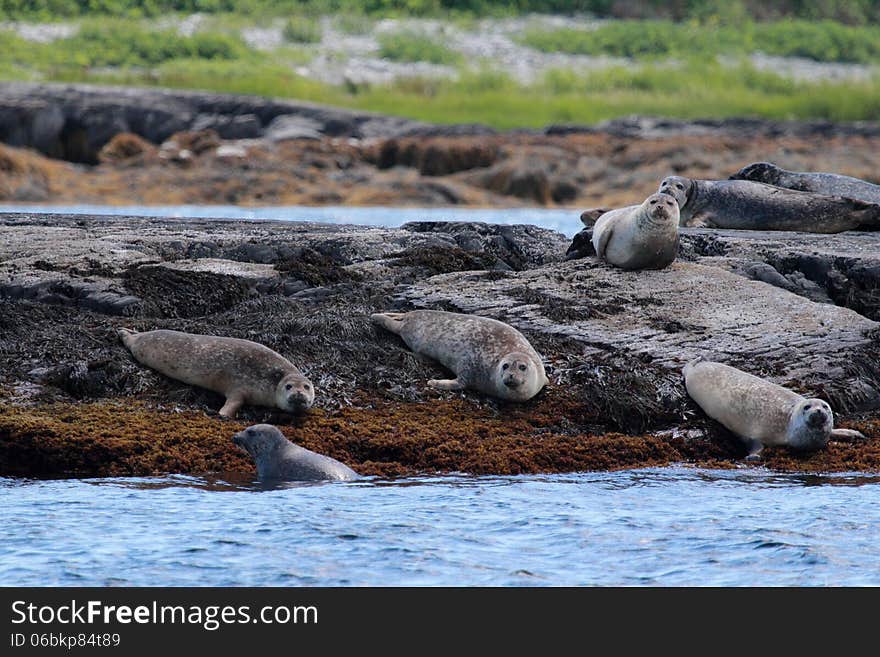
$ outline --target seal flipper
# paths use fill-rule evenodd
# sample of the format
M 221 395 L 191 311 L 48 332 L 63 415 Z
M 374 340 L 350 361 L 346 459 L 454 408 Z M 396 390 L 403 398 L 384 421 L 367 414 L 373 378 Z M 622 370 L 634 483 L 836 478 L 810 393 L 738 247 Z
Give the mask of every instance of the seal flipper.
M 580 220 L 586 227 L 591 228 L 595 225 L 595 222 L 604 214 L 612 210 L 609 208 L 594 208 L 583 211 L 580 216 Z
M 830 435 L 831 440 L 844 441 L 865 440 L 868 438 L 863 434 L 856 430 L 838 428 L 840 429 L 833 429 Z
M 230 419 L 234 419 L 238 411 L 243 404 L 243 400 L 239 396 L 227 398 L 224 405 L 219 411 L 219 415 Z
M 598 242 L 595 246 L 597 256 L 604 260 L 608 244 L 613 234 L 613 225 L 608 225 L 604 230 L 600 232 Z
M 433 379 L 428 381 L 428 386 L 436 389 L 452 391 L 463 390 L 466 386 L 458 380 L 460 379 L 451 379 L 441 380 Z
M 371 320 L 373 324 L 381 327 L 395 334 L 399 334 L 403 327 L 403 319 L 406 313 L 377 313 L 371 315 Z
M 592 241 L 593 230 L 591 227 L 583 229 L 575 235 L 571 243 L 566 252 L 566 260 L 580 259 L 588 256 L 595 255 L 595 250 Z
M 761 453 L 764 446 L 760 440 L 747 438 L 745 439 L 749 451 L 744 460 L 751 462 L 760 461 L 762 458 Z
M 117 330 L 117 334 L 120 338 L 125 347 L 131 350 L 132 340 L 139 333 L 131 329 L 126 328 L 122 328 Z

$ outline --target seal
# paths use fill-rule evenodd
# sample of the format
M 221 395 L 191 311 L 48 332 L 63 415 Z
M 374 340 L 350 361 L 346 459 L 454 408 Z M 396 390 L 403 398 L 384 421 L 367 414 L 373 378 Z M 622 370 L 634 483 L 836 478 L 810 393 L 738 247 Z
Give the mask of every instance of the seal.
M 653 194 L 640 205 L 617 209 L 600 215 L 593 226 L 591 241 L 597 256 L 613 265 L 626 270 L 661 269 L 671 264 L 677 256 L 679 243 L 678 229 L 679 217 L 679 208 L 675 199 L 667 194 Z
M 358 474 L 350 468 L 335 459 L 316 453 L 292 443 L 274 425 L 260 424 L 249 427 L 233 436 L 233 443 L 248 453 L 255 461 L 259 479 L 266 481 L 350 481 L 358 478 Z
M 794 190 L 850 198 L 869 203 L 880 204 L 880 186 L 857 178 L 832 173 L 814 172 L 795 172 L 786 170 L 768 162 L 751 163 L 731 176 L 731 180 L 749 180 Z
M 859 431 L 833 428 L 833 415 L 830 406 L 821 399 L 804 397 L 788 389 L 724 364 L 696 359 L 682 368 L 687 392 L 706 414 L 743 439 L 749 450 L 748 459 L 757 459 L 764 446 L 787 446 L 796 450 L 817 450 L 825 447 L 830 439 L 843 440 L 864 439 Z
M 680 225 L 685 226 L 753 230 L 771 230 L 822 233 L 835 233 L 848 230 L 880 228 L 880 206 L 848 198 L 791 190 L 748 180 L 728 180 L 720 181 L 696 180 L 673 176 L 663 179 L 658 191 L 674 196 L 680 208 Z
M 442 390 L 459 390 L 470 388 L 504 400 L 523 402 L 533 397 L 549 382 L 540 356 L 520 332 L 503 322 L 480 316 L 429 310 L 418 310 L 405 313 L 381 313 L 371 315 L 374 324 L 400 336 L 410 349 L 417 353 L 434 359 L 456 374 L 456 379 L 430 380 L 427 385 Z
M 271 407 L 294 413 L 310 408 L 314 400 L 314 386 L 290 361 L 268 347 L 246 340 L 224 337 L 191 334 L 169 330 L 158 330 L 143 332 L 121 329 L 118 333 L 123 343 L 140 363 L 174 379 L 220 393 L 227 399 L 220 411 L 221 416 L 233 418 L 243 404 L 250 404 Z

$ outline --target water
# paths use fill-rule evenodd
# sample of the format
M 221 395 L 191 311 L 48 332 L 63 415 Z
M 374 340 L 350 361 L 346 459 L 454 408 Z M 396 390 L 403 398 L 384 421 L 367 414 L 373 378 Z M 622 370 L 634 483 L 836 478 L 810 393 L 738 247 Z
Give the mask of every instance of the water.
M 39 481 L 0 478 L 0 585 L 670 585 L 880 585 L 880 477 L 857 475 L 778 475 L 758 469 L 715 471 L 678 467 L 609 473 L 506 477 L 459 476 L 266 488 L 248 481 L 226 481 L 184 477 Z M 231 206 L 117 207 L 95 206 L 0 206 L 5 211 L 297 220 L 395 227 L 408 221 L 440 220 L 532 223 L 572 235 L 581 228 L 577 211 L 521 209 L 487 210 L 371 208 L 242 208 Z
M 92 205 L 53 206 L 41 205 L 0 205 L 0 212 L 91 214 L 186 218 L 222 218 L 295 221 L 313 221 L 335 224 L 356 224 L 372 226 L 395 227 L 411 221 L 478 221 L 503 224 L 532 224 L 561 232 L 570 238 L 584 227 L 579 220 L 580 211 L 568 209 L 544 209 L 526 208 L 504 209 L 414 208 L 366 207 L 319 207 L 285 206 L 251 208 L 238 206 L 185 205 L 181 206 L 114 206 Z
M 452 476 L 391 481 L 295 485 L 276 488 L 187 477 L 42 481 L 0 479 L 0 585 L 740 585 L 880 585 L 880 478 L 861 475 L 779 475 L 756 469 L 717 471 L 675 467 L 607 473 L 505 477 Z

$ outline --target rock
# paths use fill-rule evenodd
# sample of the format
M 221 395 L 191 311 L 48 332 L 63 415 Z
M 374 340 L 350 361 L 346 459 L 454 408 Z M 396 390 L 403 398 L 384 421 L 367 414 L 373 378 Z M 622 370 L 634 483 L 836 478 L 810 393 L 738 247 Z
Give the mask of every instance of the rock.
M 211 131 L 223 139 L 252 139 L 262 136 L 263 129 L 258 117 L 253 114 L 245 114 L 232 116 L 199 114 L 189 129 L 193 132 Z
M 546 228 L 463 222 L 417 222 L 396 229 L 304 223 L 17 214 L 0 215 L 0 464 L 0 474 L 80 475 L 219 471 L 235 463 L 218 445 L 228 444 L 228 424 L 205 413 L 218 407 L 215 395 L 157 375 L 137 363 L 118 341 L 117 328 L 164 328 L 243 338 L 263 343 L 299 364 L 320 389 L 320 404 L 294 427 L 299 439 L 376 474 L 412 474 L 439 470 L 484 473 L 555 472 L 670 464 L 728 465 L 743 454 L 688 400 L 679 369 L 696 354 L 726 362 L 832 402 L 838 423 L 864 431 L 870 440 L 797 457 L 770 450 L 765 457 L 768 467 L 802 471 L 879 470 L 880 324 L 856 310 L 875 308 L 880 235 L 743 234 L 739 231 L 683 230 L 680 259 L 664 271 L 627 272 L 587 259 L 562 262 L 568 239 Z M 396 337 L 373 328 L 370 313 L 415 308 L 446 309 L 496 317 L 521 329 L 544 357 L 552 384 L 526 405 L 501 404 L 472 393 L 438 393 L 424 383 L 445 374 L 437 364 L 416 358 Z M 807 280 L 826 292 L 834 304 L 809 300 Z M 241 422 L 256 423 L 268 419 L 263 409 L 245 408 Z M 185 453 L 161 440 L 168 434 L 185 436 Z
M 321 139 L 323 124 L 316 120 L 310 118 L 293 115 L 282 115 L 274 119 L 267 127 L 264 136 L 271 141 L 282 141 L 292 139 Z
M 549 168 L 546 162 L 524 159 L 502 162 L 485 170 L 469 174 L 463 179 L 470 183 L 503 195 L 510 195 L 529 200 L 544 205 L 548 204 L 552 199 L 552 192 Z
M 98 158 L 102 164 L 143 164 L 145 160 L 158 156 L 158 149 L 152 144 L 132 133 L 118 133 L 99 151 Z
M 489 167 L 497 160 L 500 150 L 497 143 L 486 140 L 462 139 L 406 139 L 402 140 L 392 139 L 376 145 L 372 153 L 368 153 L 367 158 L 382 170 L 397 166 L 415 167 L 422 176 L 441 176 L 472 169 Z

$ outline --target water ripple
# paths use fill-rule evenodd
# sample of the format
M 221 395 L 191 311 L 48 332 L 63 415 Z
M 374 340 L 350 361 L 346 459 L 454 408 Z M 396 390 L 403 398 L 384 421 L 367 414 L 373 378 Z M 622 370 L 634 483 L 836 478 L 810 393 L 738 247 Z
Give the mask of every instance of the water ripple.
M 233 478 L 164 477 L 63 480 L 0 479 L 0 585 L 142 586 L 147 585 L 361 586 L 376 585 L 880 585 L 880 477 L 859 475 L 782 475 L 754 468 L 719 471 L 677 467 L 619 472 L 510 477 L 436 476 L 393 481 L 372 479 L 350 484 L 266 487 L 256 482 Z

